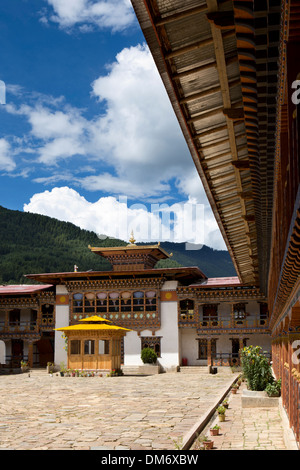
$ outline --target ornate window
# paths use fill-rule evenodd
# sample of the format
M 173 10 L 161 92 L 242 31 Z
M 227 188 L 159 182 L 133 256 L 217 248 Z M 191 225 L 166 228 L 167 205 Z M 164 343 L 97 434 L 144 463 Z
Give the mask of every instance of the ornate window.
M 98 354 L 109 354 L 109 344 L 110 344 L 109 340 L 99 340 L 98 347 Z
M 21 310 L 19 309 L 14 309 L 9 312 L 9 325 L 12 326 L 16 326 L 20 324 L 20 314 Z
M 218 324 L 218 304 L 205 304 L 207 305 L 203 305 L 203 326 L 217 326 Z
M 151 337 L 141 337 L 141 349 L 143 349 L 147 347 L 151 348 L 154 350 L 158 357 L 161 357 L 161 338 L 159 337 L 149 336 Z
M 94 355 L 95 353 L 95 341 L 93 340 L 85 340 L 84 343 L 84 354 L 87 355 Z
M 42 304 L 41 309 L 41 326 L 52 326 L 54 323 L 54 305 L 50 304 Z
M 145 319 L 155 321 L 158 317 L 158 311 L 157 292 L 153 290 L 140 290 L 132 291 L 117 291 L 86 293 L 75 292 L 72 297 L 72 318 L 75 322 L 87 316 L 98 315 L 113 321 Z
M 81 354 L 81 341 L 79 340 L 71 340 L 70 343 L 70 354 L 73 355 L 77 355 Z
M 260 325 L 267 325 L 268 317 L 268 304 L 266 303 L 260 303 Z
M 238 323 L 243 323 L 243 322 L 246 318 L 246 304 L 244 303 L 237 303 L 239 304 L 234 304 L 233 308 L 234 318 L 235 322 Z
M 207 360 L 208 356 L 208 340 L 206 339 L 202 339 L 202 338 L 198 340 L 198 359 L 201 360 Z M 216 355 L 216 339 L 211 339 L 211 357 L 215 357 Z
M 200 339 L 198 342 L 198 359 L 207 359 L 207 339 Z
M 190 320 L 194 319 L 194 301 L 190 299 L 185 299 L 180 301 L 180 307 L 179 305 L 180 311 L 180 319 L 183 320 Z

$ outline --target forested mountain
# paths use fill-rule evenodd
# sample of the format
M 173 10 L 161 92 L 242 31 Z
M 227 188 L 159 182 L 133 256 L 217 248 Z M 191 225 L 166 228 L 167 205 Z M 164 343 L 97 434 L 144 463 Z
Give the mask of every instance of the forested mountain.
M 108 261 L 90 252 L 87 245 L 98 246 L 125 246 L 128 242 L 111 238 L 101 239 L 94 232 L 83 230 L 71 223 L 64 222 L 45 216 L 6 209 L 0 206 L 0 284 L 31 283 L 23 274 L 54 272 L 66 272 L 73 271 L 75 263 L 80 271 L 91 270 L 110 270 L 111 266 Z M 172 259 L 158 262 L 157 267 L 164 266 L 168 267 L 181 265 L 186 266 L 197 266 L 209 277 L 227 276 L 236 275 L 228 252 L 215 250 L 205 246 L 200 250 L 185 250 L 185 244 L 164 242 L 160 245 L 169 253 L 173 253 Z

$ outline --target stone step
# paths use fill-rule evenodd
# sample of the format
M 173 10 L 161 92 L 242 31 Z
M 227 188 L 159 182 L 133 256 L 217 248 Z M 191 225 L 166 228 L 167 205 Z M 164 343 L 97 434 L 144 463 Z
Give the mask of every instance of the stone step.
M 29 371 L 24 373 L 30 373 L 30 375 L 38 376 L 39 375 L 44 376 L 48 375 L 47 369 L 46 367 L 44 368 L 33 368 L 29 369 Z
M 180 372 L 183 373 L 192 373 L 206 375 L 210 372 L 209 371 L 208 366 L 180 366 Z
M 161 372 L 161 369 L 159 365 L 149 364 L 145 364 L 143 365 L 133 366 L 127 365 L 129 366 L 122 366 L 122 370 L 124 374 L 125 375 L 152 375 L 157 374 Z

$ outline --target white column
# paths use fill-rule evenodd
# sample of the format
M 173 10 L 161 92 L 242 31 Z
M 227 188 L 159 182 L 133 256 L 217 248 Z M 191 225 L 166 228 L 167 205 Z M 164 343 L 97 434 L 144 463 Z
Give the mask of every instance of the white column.
M 55 341 L 54 362 L 56 366 L 59 366 L 61 362 L 64 362 L 65 366 L 67 366 L 67 351 L 63 348 L 65 348 L 65 341 L 63 337 L 63 333 L 59 331 L 55 331 Z M 69 326 L 70 316 L 69 308 L 69 304 L 65 305 L 56 305 L 55 307 L 56 311 L 55 316 L 55 328 L 59 328 Z M 69 296 L 68 291 L 64 285 L 56 285 L 56 295 L 64 295 Z
M 161 302 L 160 306 L 161 310 L 161 329 L 156 332 L 156 336 L 161 336 L 161 357 L 159 361 L 162 366 L 166 371 L 171 370 L 176 370 L 180 363 L 180 347 L 178 321 L 178 310 L 177 301 L 171 301 L 167 300 Z M 177 281 L 166 281 L 162 287 L 161 291 L 175 291 L 177 287 Z

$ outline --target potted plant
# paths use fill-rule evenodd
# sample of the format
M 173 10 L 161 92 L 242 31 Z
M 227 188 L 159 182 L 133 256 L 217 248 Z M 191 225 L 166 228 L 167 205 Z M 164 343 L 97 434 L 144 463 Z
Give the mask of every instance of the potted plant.
M 219 417 L 219 421 L 225 421 L 225 417 L 226 409 L 224 406 L 220 405 L 219 407 L 218 405 L 217 412 Z
M 229 406 L 228 399 L 226 399 L 222 402 L 222 406 L 224 406 L 227 410 Z
M 209 450 L 213 449 L 214 441 L 210 440 L 207 436 L 204 436 L 201 440 L 203 444 L 203 446 L 205 450 Z
M 48 362 L 47 365 L 47 373 L 49 374 L 53 374 L 54 370 L 54 363 Z
M 123 376 L 124 374 L 122 370 L 123 369 L 114 369 L 112 370 L 111 370 L 109 374 L 108 375 L 108 376 L 113 377 L 119 376 Z
M 29 367 L 28 362 L 26 361 L 21 360 L 20 364 L 21 368 L 21 371 L 24 372 L 28 371 Z
M 61 376 L 63 377 L 66 371 L 65 363 L 63 362 L 61 362 L 60 365 L 60 376 Z
M 216 425 L 214 427 L 210 428 L 210 434 L 213 436 L 219 435 L 220 426 Z
M 235 384 L 233 385 L 231 390 L 233 394 L 236 394 L 237 392 L 238 386 L 239 385 Z

